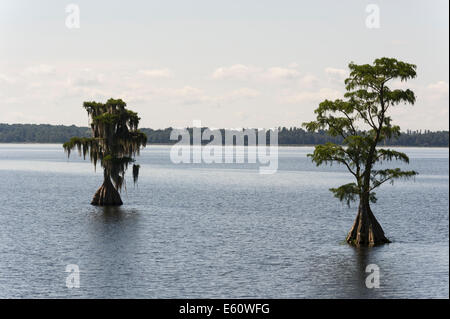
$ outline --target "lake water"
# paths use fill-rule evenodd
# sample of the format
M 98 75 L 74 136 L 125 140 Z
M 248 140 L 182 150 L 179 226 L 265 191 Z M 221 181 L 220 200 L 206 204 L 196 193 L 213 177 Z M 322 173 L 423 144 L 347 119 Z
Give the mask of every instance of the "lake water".
M 122 193 L 123 206 L 113 210 L 90 206 L 90 200 L 102 181 L 102 171 L 94 172 L 91 162 L 80 159 L 76 153 L 68 161 L 60 145 L 23 145 L 1 144 L 0 152 L 0 298 L 46 297 L 57 298 L 282 298 L 449 298 L 449 150 L 434 148 L 402 148 L 411 158 L 410 168 L 420 172 L 414 182 L 397 182 L 394 186 L 384 185 L 378 192 L 379 202 L 371 207 L 393 244 L 366 249 L 357 249 L 342 243 L 356 216 L 356 207 L 348 208 L 334 199 L 328 189 L 352 180 L 341 166 L 315 167 L 305 155 L 313 150 L 308 147 L 279 147 L 279 171 L 271 175 L 261 175 L 254 164 L 173 164 L 169 158 L 170 146 L 148 146 L 137 160 L 141 165 L 141 174 L 138 185 L 134 187 L 128 171 L 127 190 Z M 380 288 L 367 289 L 365 267 L 375 263 L 380 269 Z M 66 288 L 67 264 L 78 264 L 80 272 L 80 288 Z

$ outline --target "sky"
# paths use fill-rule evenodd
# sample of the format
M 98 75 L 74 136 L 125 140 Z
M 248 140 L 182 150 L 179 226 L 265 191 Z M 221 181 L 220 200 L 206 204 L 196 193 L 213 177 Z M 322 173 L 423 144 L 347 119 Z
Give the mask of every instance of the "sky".
M 116 1 L 88 0 L 0 0 L 0 123 L 42 123 L 87 126 L 88 118 L 82 106 L 83 101 L 105 101 L 110 98 L 122 98 L 131 109 L 140 113 L 142 127 L 160 128 L 192 126 L 193 121 L 201 121 L 201 125 L 218 128 L 297 126 L 314 119 L 314 110 L 322 100 L 342 97 L 345 92 L 344 83 L 349 62 L 364 64 L 380 57 L 392 57 L 417 65 L 417 78 L 405 83 L 394 82 L 392 86 L 412 89 L 418 97 L 415 105 L 400 105 L 392 110 L 392 119 L 403 129 L 449 130 L 449 5 L 447 0 L 418 1 L 404 0 L 389 1 L 335 0 L 302 1 L 269 0 Z

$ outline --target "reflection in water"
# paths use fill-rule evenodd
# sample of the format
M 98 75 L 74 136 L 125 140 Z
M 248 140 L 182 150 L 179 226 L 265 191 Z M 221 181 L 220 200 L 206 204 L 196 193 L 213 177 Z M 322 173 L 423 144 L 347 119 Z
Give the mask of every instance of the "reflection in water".
M 90 230 L 87 232 L 89 245 L 85 250 L 97 252 L 90 255 L 89 263 L 94 265 L 95 272 L 84 274 L 85 283 L 95 283 L 96 287 L 101 289 L 105 295 L 114 296 L 121 294 L 120 290 L 129 287 L 123 283 L 129 282 L 131 278 L 138 278 L 140 273 L 138 268 L 136 268 L 136 249 L 140 244 L 138 239 L 139 215 L 137 209 L 130 209 L 118 206 L 106 206 L 104 207 L 95 207 L 91 212 L 91 217 L 94 222 L 90 223 Z
M 365 271 L 366 267 L 369 263 L 368 264 L 369 255 L 372 251 L 372 250 L 377 248 L 375 247 L 356 247 L 350 246 L 354 251 L 356 263 L 355 264 L 355 269 L 357 269 L 359 274 L 360 274 L 359 278 L 365 278 Z
M 112 222 L 119 222 L 131 217 L 137 217 L 138 213 L 136 209 L 123 208 L 122 206 L 95 206 L 95 207 L 91 214 L 102 220 L 107 223 Z
M 360 298 L 364 296 L 367 297 L 368 293 L 371 292 L 366 286 L 365 282 L 368 275 L 369 275 L 366 271 L 366 267 L 371 264 L 372 256 L 375 253 L 376 247 L 351 247 L 354 251 L 355 259 L 354 257 L 355 263 L 354 267 L 355 271 L 355 276 L 357 279 L 357 285 L 353 288 L 357 288 L 351 292 L 355 295 L 351 298 Z
M 338 247 L 334 247 L 330 245 L 323 245 L 319 250 L 328 252 L 325 254 L 318 253 L 307 263 L 312 266 L 309 270 L 308 276 L 310 276 L 309 285 L 315 289 L 310 289 L 307 294 L 310 295 L 313 290 L 313 295 L 322 298 L 375 298 L 382 297 L 380 290 L 367 288 L 365 283 L 367 276 L 371 273 L 366 273 L 366 267 L 370 264 L 375 263 L 379 247 L 355 247 L 345 244 Z

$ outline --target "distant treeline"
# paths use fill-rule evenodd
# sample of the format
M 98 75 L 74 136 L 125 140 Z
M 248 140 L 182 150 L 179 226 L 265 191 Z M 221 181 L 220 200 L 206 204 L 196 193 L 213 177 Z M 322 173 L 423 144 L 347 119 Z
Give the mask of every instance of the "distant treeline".
M 88 127 L 67 126 L 59 125 L 11 124 L 0 124 L 0 143 L 64 143 L 74 136 L 85 137 L 89 137 L 91 133 Z M 413 131 L 409 130 L 402 133 L 400 137 L 386 142 L 386 145 L 407 146 L 420 146 L 449 147 L 449 131 Z M 324 130 L 316 133 L 310 133 L 301 128 L 291 127 L 292 128 L 279 127 L 278 140 L 279 145 L 311 145 L 322 144 L 328 142 L 340 143 L 342 139 L 328 136 Z M 149 144 L 172 144 L 176 142 L 169 139 L 172 128 L 160 129 L 156 130 L 142 127 L 141 131 L 147 134 Z M 223 143 L 225 138 L 224 131 L 222 129 Z M 187 130 L 192 132 L 192 128 Z

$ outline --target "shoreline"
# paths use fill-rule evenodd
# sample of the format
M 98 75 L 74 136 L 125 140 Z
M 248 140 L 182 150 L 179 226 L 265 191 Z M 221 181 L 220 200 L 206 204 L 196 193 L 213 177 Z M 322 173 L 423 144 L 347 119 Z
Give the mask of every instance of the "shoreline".
M 0 145 L 61 145 L 61 147 L 63 143 L 43 142 L 0 142 Z M 449 148 L 449 146 L 430 146 L 412 145 L 408 146 L 402 145 L 379 145 L 378 147 L 388 147 L 393 148 L 391 147 L 400 148 Z M 318 145 L 323 145 L 321 144 L 278 144 L 279 147 L 314 147 Z M 147 146 L 171 146 L 177 143 L 148 143 Z M 232 146 L 230 145 L 221 145 L 224 146 Z M 204 144 L 204 146 L 208 144 Z

